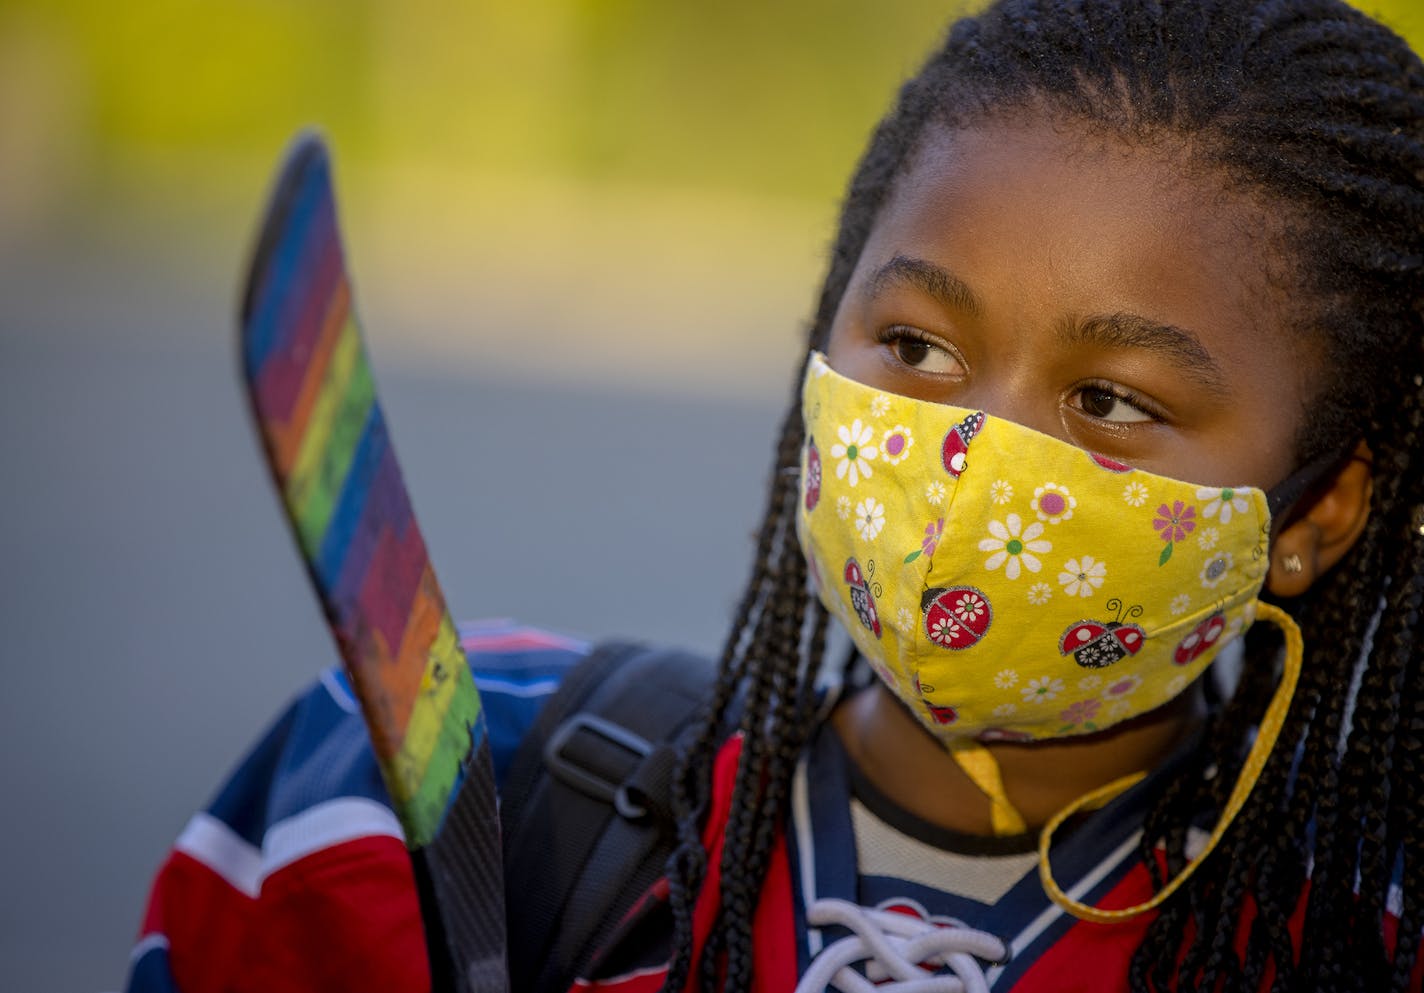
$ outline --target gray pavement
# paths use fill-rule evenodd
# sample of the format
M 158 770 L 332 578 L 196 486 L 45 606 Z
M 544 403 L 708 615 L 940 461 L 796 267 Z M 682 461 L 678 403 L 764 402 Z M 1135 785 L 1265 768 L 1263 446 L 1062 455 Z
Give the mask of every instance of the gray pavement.
M 130 258 L 70 273 L 63 262 L 14 254 L 0 260 L 0 620 L 4 633 L 0 703 L 0 790 L 6 814 L 0 868 L 0 991 L 111 990 L 121 985 L 150 875 L 186 819 L 278 708 L 333 657 L 326 634 L 265 475 L 236 382 L 226 275 L 195 285 L 136 270 Z M 517 380 L 495 371 L 457 375 L 378 357 L 377 376 L 420 519 L 453 610 L 461 618 L 507 616 L 588 637 L 627 634 L 715 649 L 746 569 L 780 404 L 779 388 L 722 400 L 630 389 Z

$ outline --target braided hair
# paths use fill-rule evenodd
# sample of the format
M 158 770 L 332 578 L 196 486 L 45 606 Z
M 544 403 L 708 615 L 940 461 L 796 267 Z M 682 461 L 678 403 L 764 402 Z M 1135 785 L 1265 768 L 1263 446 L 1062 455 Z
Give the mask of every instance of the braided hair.
M 1373 455 L 1371 513 L 1365 532 L 1343 561 L 1288 606 L 1303 629 L 1307 651 L 1303 675 L 1273 757 L 1220 847 L 1152 923 L 1130 966 L 1132 989 L 1230 990 L 1284 990 L 1404 990 L 1415 969 L 1424 915 L 1424 706 L 1421 610 L 1424 593 L 1424 66 L 1397 36 L 1337 0 L 1004 0 L 957 24 L 878 125 L 851 181 L 809 336 L 810 348 L 824 348 L 833 317 L 878 213 L 928 133 L 1020 110 L 1053 115 L 1132 141 L 1190 138 L 1196 162 L 1288 219 L 1281 234 L 1297 304 L 1291 321 L 1325 358 L 1296 454 L 1299 464 L 1363 438 Z M 674 786 L 679 845 L 669 865 L 676 945 L 665 989 L 680 992 L 694 975 L 704 989 L 747 991 L 751 977 L 751 920 L 799 755 L 814 723 L 813 682 L 823 654 L 828 617 L 807 591 L 806 566 L 793 529 L 803 422 L 794 396 L 780 435 L 753 571 L 728 638 L 716 690 Z M 1253 629 L 1241 685 L 1215 714 L 1183 772 L 1153 796 L 1139 856 L 1161 884 L 1155 847 L 1165 845 L 1168 874 L 1186 865 L 1186 824 L 1223 807 L 1277 676 L 1274 636 Z M 743 743 L 723 849 L 719 916 L 698 962 L 692 961 L 691 909 L 708 867 L 698 833 L 724 720 L 739 693 Z M 1386 912 L 1398 917 L 1397 939 L 1385 939 Z M 1304 919 L 1300 943 L 1292 938 L 1292 916 Z

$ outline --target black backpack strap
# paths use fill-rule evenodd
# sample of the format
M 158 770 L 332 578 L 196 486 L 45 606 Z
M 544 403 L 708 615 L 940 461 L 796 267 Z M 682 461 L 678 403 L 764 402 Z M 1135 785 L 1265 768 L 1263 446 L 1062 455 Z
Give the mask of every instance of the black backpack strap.
M 598 648 L 567 675 L 521 743 L 501 794 L 511 989 L 565 993 L 580 970 L 615 931 L 629 909 L 662 874 L 676 834 L 669 796 L 679 748 L 686 744 L 717 674 L 712 660 L 685 652 L 612 642 Z

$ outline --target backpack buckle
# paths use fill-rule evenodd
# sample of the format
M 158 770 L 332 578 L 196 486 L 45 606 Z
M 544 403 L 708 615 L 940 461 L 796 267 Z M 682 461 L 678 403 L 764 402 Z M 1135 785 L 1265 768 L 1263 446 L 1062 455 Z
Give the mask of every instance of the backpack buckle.
M 556 779 L 590 797 L 613 805 L 618 814 L 630 821 L 641 819 L 648 813 L 647 808 L 633 800 L 627 784 L 642 762 L 654 749 L 651 743 L 621 726 L 603 718 L 585 713 L 576 713 L 561 723 L 551 736 L 544 749 L 544 762 Z M 621 776 L 615 766 L 624 766 Z

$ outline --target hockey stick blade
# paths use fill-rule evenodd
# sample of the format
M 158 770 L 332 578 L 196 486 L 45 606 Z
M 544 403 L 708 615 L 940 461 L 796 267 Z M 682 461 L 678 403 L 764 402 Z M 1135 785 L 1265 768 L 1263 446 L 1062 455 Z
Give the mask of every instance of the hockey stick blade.
M 245 384 L 265 452 L 295 537 L 369 728 L 371 741 L 415 866 L 435 990 L 453 988 L 463 993 L 503 993 L 507 986 L 499 824 L 485 722 L 480 700 L 420 533 L 389 437 L 354 310 L 337 221 L 328 155 L 320 137 L 307 133 L 293 141 L 273 190 L 251 264 L 241 307 L 241 347 Z

